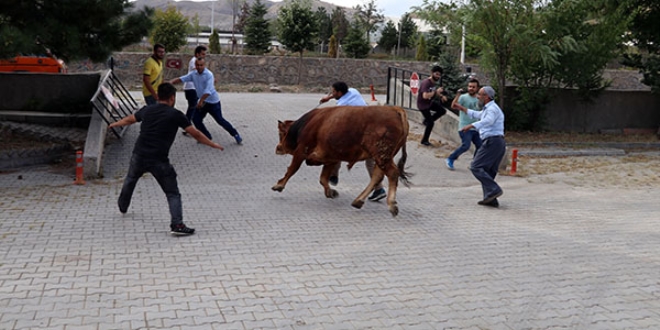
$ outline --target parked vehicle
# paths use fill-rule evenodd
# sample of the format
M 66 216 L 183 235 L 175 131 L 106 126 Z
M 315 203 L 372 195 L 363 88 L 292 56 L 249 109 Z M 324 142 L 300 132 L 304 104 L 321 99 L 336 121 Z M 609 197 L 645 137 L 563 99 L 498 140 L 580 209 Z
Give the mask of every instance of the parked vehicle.
M 25 56 L 21 55 L 11 59 L 0 60 L 0 72 L 21 72 L 44 73 L 67 73 L 67 68 L 63 60 L 47 56 Z

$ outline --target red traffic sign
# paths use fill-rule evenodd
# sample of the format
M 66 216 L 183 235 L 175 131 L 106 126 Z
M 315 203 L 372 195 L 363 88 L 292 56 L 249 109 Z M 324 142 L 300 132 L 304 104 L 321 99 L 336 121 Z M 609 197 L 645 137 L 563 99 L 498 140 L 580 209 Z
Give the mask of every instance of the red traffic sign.
M 410 88 L 413 95 L 417 95 L 419 88 L 419 77 L 417 73 L 415 72 L 413 72 L 410 78 Z

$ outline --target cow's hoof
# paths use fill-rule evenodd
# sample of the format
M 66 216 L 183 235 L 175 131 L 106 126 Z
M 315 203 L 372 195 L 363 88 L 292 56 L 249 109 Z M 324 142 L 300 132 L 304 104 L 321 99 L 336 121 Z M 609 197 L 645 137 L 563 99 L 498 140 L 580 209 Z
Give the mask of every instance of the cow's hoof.
M 392 204 L 389 208 L 389 210 L 393 217 L 396 217 L 398 215 L 399 211 L 398 206 L 396 204 Z
M 364 201 L 360 200 L 356 200 L 354 201 L 353 201 L 351 205 L 356 208 L 359 209 L 361 209 L 364 204 Z
M 327 191 L 326 193 L 326 197 L 334 199 L 335 198 L 339 195 L 337 191 L 333 189 L 329 189 L 328 193 Z
M 276 185 L 271 188 L 273 191 L 282 192 L 284 188 L 285 187 L 280 185 Z

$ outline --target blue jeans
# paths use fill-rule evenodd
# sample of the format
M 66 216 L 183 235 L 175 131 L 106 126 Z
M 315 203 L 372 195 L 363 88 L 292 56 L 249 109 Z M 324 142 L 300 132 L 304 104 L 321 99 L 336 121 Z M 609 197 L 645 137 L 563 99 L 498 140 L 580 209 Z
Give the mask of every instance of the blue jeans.
M 202 108 L 196 110 L 193 116 L 193 122 L 196 128 L 204 134 L 208 139 L 213 139 L 210 133 L 205 126 L 203 121 L 207 113 L 211 115 L 217 123 L 227 131 L 232 137 L 238 134 L 237 130 L 226 120 L 222 117 L 221 106 L 220 102 L 212 104 L 207 103 L 206 102 Z
M 495 181 L 500 163 L 504 156 L 506 147 L 504 137 L 499 136 L 484 139 L 482 145 L 477 151 L 471 165 L 470 169 L 475 178 L 481 183 L 483 192 L 484 199 L 503 191 Z
M 156 98 L 152 95 L 148 95 L 150 96 L 144 96 L 145 101 L 146 105 L 152 105 L 157 103 L 157 102 Z
M 171 216 L 171 225 L 183 224 L 181 196 L 179 192 L 177 180 L 177 175 L 172 165 L 167 161 L 159 161 L 141 157 L 133 153 L 131 159 L 129 169 L 122 188 L 118 201 L 120 208 L 127 209 L 130 204 L 135 187 L 140 177 L 147 172 L 151 173 L 157 181 L 167 198 L 169 209 Z
M 198 100 L 197 94 L 195 90 L 193 89 L 187 89 L 189 90 L 184 90 L 185 97 L 187 101 L 188 105 L 187 111 L 186 112 L 186 116 L 188 120 L 192 122 L 193 117 L 196 107 Z
M 478 150 L 481 146 L 482 142 L 480 137 L 478 131 L 474 130 L 469 130 L 465 132 L 463 131 L 459 131 L 459 135 L 461 139 L 461 144 L 448 158 L 452 160 L 458 160 L 459 156 L 468 151 L 472 143 L 474 144 L 476 149 L 475 151 L 475 155 Z

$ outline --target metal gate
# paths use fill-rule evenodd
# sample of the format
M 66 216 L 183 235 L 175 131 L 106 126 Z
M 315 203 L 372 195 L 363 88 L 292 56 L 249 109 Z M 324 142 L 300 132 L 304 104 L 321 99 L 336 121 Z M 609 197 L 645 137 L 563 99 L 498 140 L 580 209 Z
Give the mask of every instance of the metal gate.
M 112 70 L 108 70 L 99 83 L 99 87 L 93 96 L 90 101 L 91 105 L 108 125 L 121 119 L 135 112 L 138 108 L 138 104 L 121 82 L 115 75 Z M 117 138 L 121 139 L 127 126 L 110 129 Z

